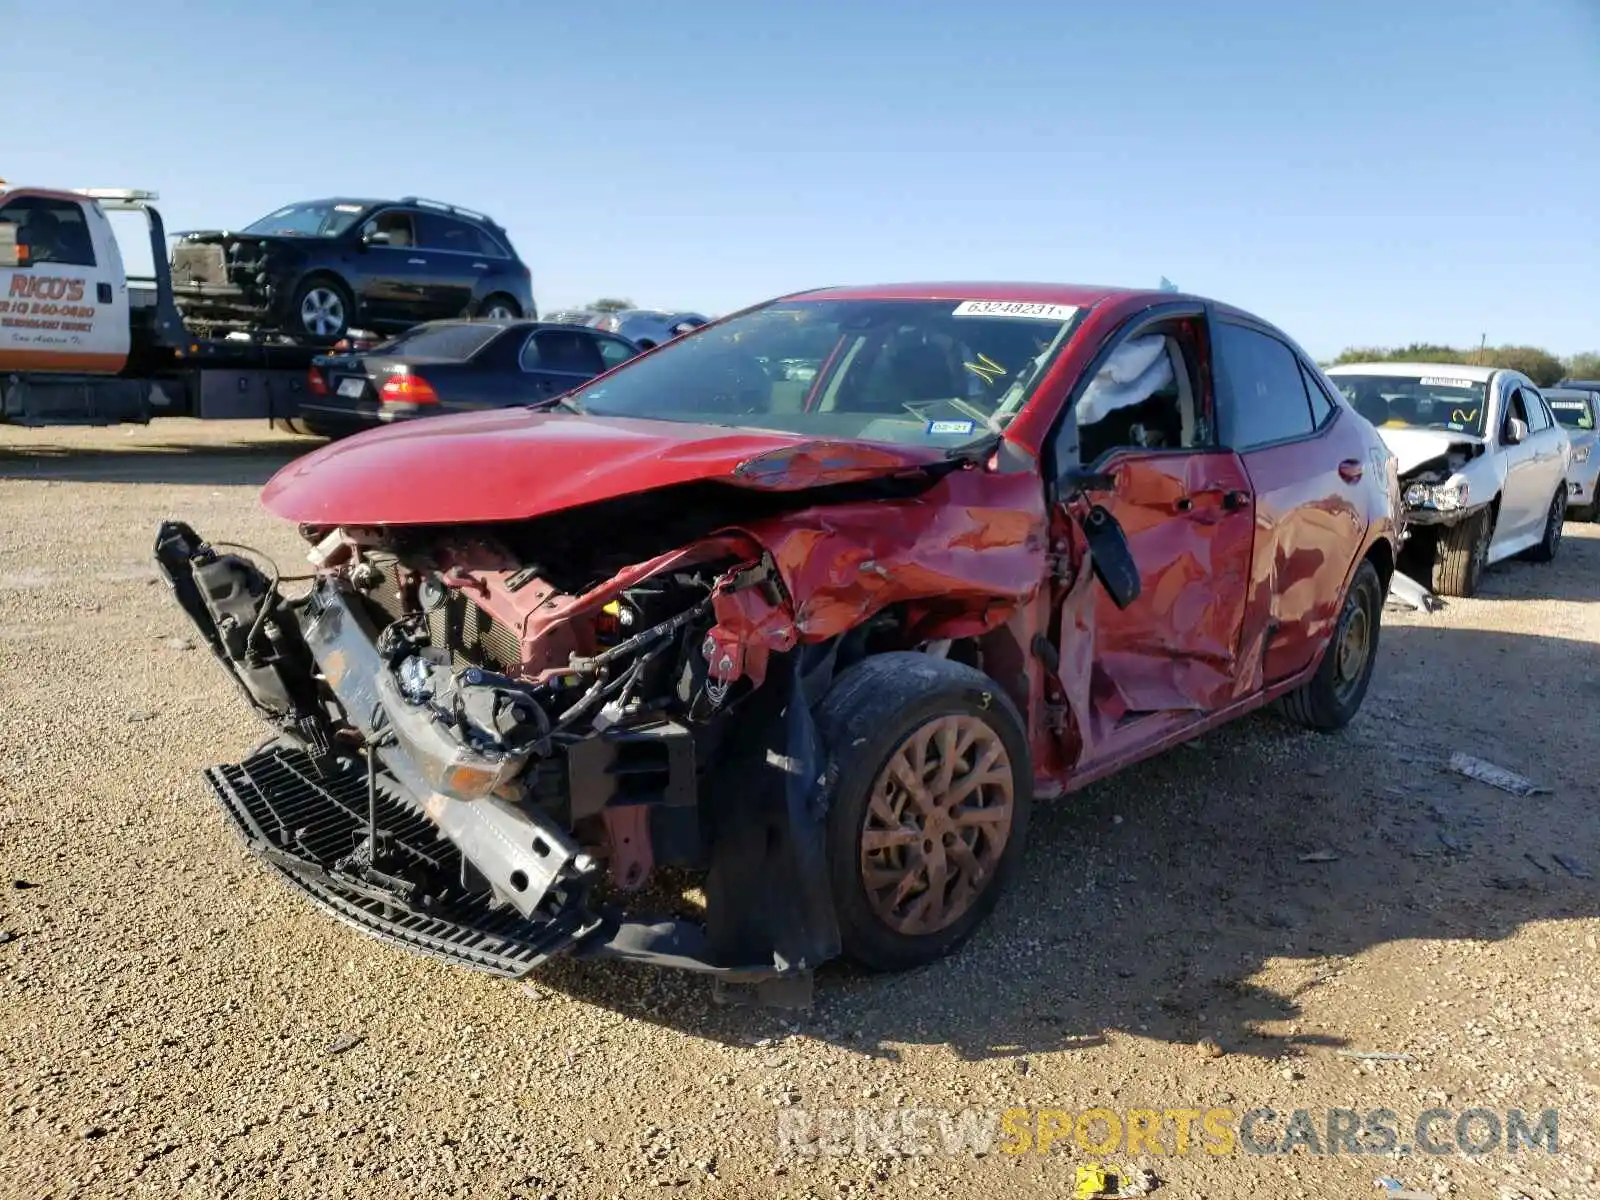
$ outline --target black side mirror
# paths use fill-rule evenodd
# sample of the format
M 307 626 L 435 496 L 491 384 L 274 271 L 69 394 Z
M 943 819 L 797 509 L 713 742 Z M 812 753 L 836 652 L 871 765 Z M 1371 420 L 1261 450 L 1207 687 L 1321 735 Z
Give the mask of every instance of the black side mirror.
M 1113 515 L 1103 506 L 1093 505 L 1081 523 L 1088 543 L 1091 563 L 1097 578 L 1119 609 L 1127 609 L 1141 594 L 1141 579 L 1124 531 Z
M 1127 609 L 1141 594 L 1141 579 L 1124 531 L 1110 511 L 1101 504 L 1092 504 L 1080 521 L 1088 546 L 1091 563 L 1096 577 L 1119 609 Z M 1058 493 L 1063 500 L 1092 493 L 1114 493 L 1116 485 L 1115 474 L 1093 471 L 1074 465 L 1064 470 L 1058 480 Z

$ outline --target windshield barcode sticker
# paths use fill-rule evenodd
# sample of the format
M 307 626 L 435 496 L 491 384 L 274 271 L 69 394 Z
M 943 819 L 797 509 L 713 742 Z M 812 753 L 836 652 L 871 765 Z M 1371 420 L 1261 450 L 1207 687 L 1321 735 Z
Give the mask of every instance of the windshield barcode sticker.
M 1078 311 L 1075 306 L 1058 304 L 1019 302 L 969 300 L 961 303 L 955 308 L 952 315 L 959 316 L 1018 317 L 1056 321 L 1067 321 Z
M 1478 386 L 1474 381 L 1442 377 L 1424 377 L 1420 380 L 1421 386 L 1469 389 Z

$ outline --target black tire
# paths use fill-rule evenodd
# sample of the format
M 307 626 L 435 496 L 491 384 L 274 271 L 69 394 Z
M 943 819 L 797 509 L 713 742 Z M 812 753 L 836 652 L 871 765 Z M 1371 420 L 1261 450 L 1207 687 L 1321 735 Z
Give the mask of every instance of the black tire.
M 341 281 L 329 275 L 314 275 L 301 282 L 294 292 L 288 312 L 288 324 L 294 334 L 319 342 L 335 342 L 348 332 L 355 317 L 354 303 L 349 290 Z M 323 319 L 313 319 L 313 310 L 324 315 Z
M 484 319 L 508 319 L 513 320 L 522 318 L 521 306 L 511 297 L 502 293 L 487 296 L 479 305 L 475 316 Z
M 1282 708 L 1291 721 L 1320 732 L 1334 732 L 1344 727 L 1357 714 L 1368 688 L 1380 642 L 1383 587 L 1377 570 L 1370 560 L 1364 560 L 1358 567 L 1345 596 L 1341 614 L 1317 672 L 1311 680 L 1283 698 Z M 1353 662 L 1346 652 L 1351 637 L 1361 637 L 1360 662 Z
M 870 657 L 840 675 L 818 708 L 818 727 L 830 751 L 835 783 L 827 819 L 828 871 L 846 957 L 871 970 L 904 970 L 937 960 L 960 947 L 993 908 L 1021 861 L 1032 801 L 1032 770 L 1024 722 L 1009 697 L 988 676 L 963 664 L 918 653 L 896 652 Z M 897 929 L 874 908 L 865 877 L 863 840 L 876 786 L 900 748 L 940 718 L 957 718 L 981 741 L 967 751 L 976 766 L 981 742 L 1003 747 L 1009 765 L 1010 817 L 999 844 L 988 840 L 999 823 L 968 826 L 973 842 L 949 826 L 937 840 L 926 826 L 913 834 L 903 818 L 914 806 L 908 797 L 895 829 L 927 840 L 900 848 L 926 881 L 921 896 L 932 893 L 931 852 L 938 857 L 942 898 L 970 896 L 945 926 L 921 934 Z M 960 838 L 968 867 L 947 850 Z M 977 810 L 1003 807 L 990 791 Z M 944 811 L 961 816 L 975 811 L 960 802 Z M 969 877 L 982 881 L 970 892 L 957 886 Z
M 1543 536 L 1540 542 L 1525 552 L 1526 559 L 1533 562 L 1548 563 L 1554 560 L 1559 550 L 1566 515 L 1567 487 L 1564 479 L 1552 499 L 1547 515 L 1547 520 Z
M 1477 593 L 1486 566 L 1495 517 L 1492 508 L 1484 508 L 1456 525 L 1442 528 L 1439 532 L 1432 569 L 1432 587 L 1437 594 L 1458 598 L 1469 598 Z

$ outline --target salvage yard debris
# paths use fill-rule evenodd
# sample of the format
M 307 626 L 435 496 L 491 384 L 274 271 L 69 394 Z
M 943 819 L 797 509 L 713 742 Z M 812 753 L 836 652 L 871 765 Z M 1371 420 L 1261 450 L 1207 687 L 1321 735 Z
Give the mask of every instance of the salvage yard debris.
M 1457 751 L 1449 759 L 1449 769 L 1459 774 L 1488 784 L 1514 795 L 1525 797 L 1541 794 L 1549 794 L 1552 789 L 1538 784 L 1521 775 L 1482 759 Z
M 1147 1195 L 1159 1187 L 1159 1181 L 1153 1171 L 1131 1166 L 1119 1174 L 1099 1164 L 1089 1164 L 1076 1167 L 1074 1200 L 1116 1200 Z
M 1399 1180 L 1387 1176 L 1377 1178 L 1374 1182 L 1376 1186 L 1384 1189 L 1387 1194 L 1387 1200 L 1437 1200 L 1434 1193 L 1407 1189 Z
M 1419 611 L 1428 612 L 1438 611 L 1444 607 L 1444 601 L 1425 586 L 1401 572 L 1396 571 L 1391 578 L 1389 596 L 1390 600 Z
M 1383 1061 L 1412 1062 L 1417 1061 L 1412 1054 L 1400 1052 L 1368 1051 L 1340 1049 L 1335 1052 L 1342 1057 L 1367 1061 Z

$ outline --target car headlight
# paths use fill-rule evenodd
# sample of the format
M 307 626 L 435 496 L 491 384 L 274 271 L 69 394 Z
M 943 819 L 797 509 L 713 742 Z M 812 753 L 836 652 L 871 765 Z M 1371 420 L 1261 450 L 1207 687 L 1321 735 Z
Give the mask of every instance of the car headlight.
M 1469 501 L 1470 488 L 1467 480 L 1458 477 L 1442 484 L 1434 485 L 1413 482 L 1404 489 L 1403 498 L 1408 508 L 1429 508 L 1439 511 L 1454 511 L 1465 507 Z
M 1466 507 L 1469 495 L 1469 486 L 1467 480 L 1458 478 L 1441 485 L 1434 489 L 1433 501 L 1436 508 L 1447 511 Z
M 1591 445 L 1585 445 L 1573 448 L 1572 455 L 1572 461 L 1575 463 L 1583 463 L 1587 462 L 1590 456 Z

